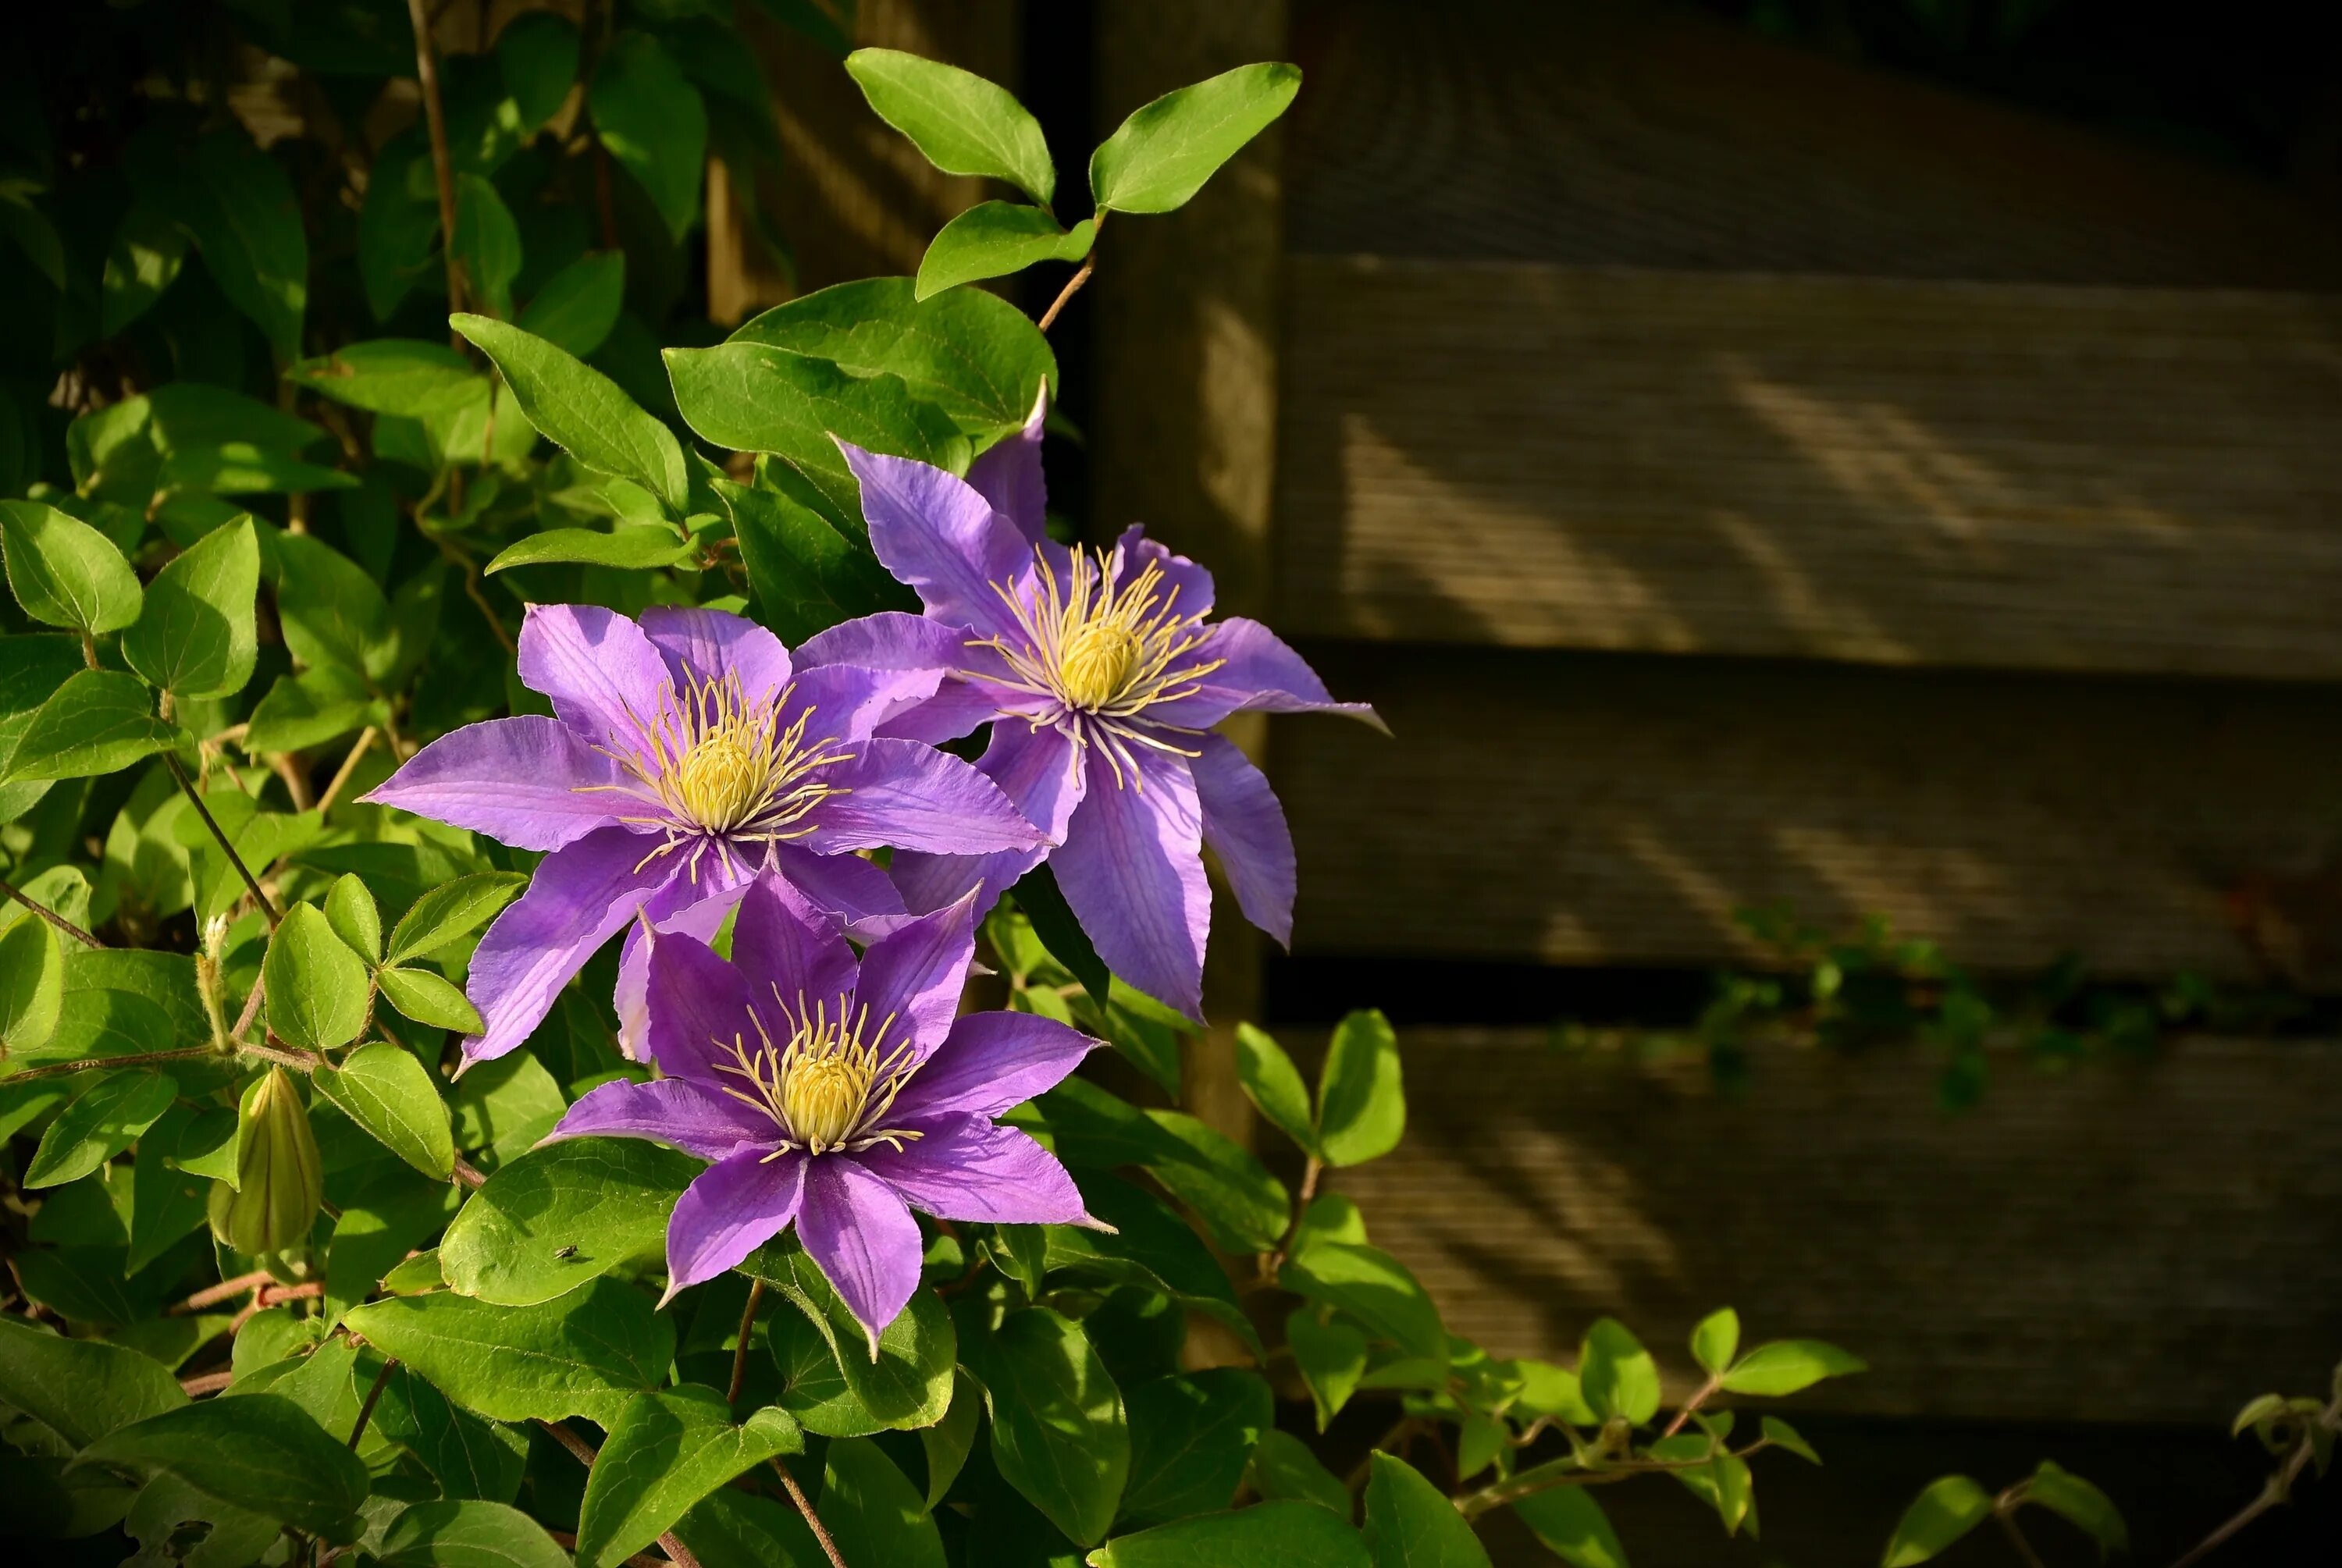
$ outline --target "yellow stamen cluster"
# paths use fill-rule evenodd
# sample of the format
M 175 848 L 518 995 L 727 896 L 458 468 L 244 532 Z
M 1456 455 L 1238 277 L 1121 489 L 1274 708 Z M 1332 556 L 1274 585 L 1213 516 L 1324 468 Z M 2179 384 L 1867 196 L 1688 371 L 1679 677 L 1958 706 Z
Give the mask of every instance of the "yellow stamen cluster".
M 1151 707 L 1193 694 L 1202 678 L 1219 667 L 1220 661 L 1186 661 L 1206 636 L 1201 622 L 1177 608 L 1178 586 L 1166 581 L 1157 562 L 1149 562 L 1136 576 L 1117 584 L 1113 554 L 1076 549 L 1063 582 L 1042 554 L 1032 593 L 1022 597 L 1003 583 L 992 584 L 1017 622 L 1022 638 L 992 638 L 972 644 L 995 649 L 1007 664 L 1014 687 L 1057 702 L 1060 719 L 1079 742 L 1098 741 L 1121 781 L 1126 766 L 1136 775 L 1129 742 L 1193 755 L 1162 737 L 1172 727 L 1151 721 L 1144 729 L 1134 724 Z
M 716 1044 L 734 1058 L 715 1070 L 743 1080 L 747 1088 L 726 1088 L 726 1094 L 770 1115 L 784 1135 L 778 1153 L 800 1147 L 816 1155 L 841 1148 L 855 1152 L 882 1143 L 897 1147 L 921 1134 L 908 1130 L 883 1130 L 878 1125 L 913 1071 L 907 1035 L 889 1051 L 885 1042 L 896 1019 L 891 1014 L 872 1032 L 867 1007 L 849 1008 L 842 1000 L 834 1017 L 826 1002 L 808 1009 L 801 994 L 794 1014 L 796 1029 L 785 1043 L 776 1044 L 753 1009 L 748 1020 L 759 1044 L 750 1047 L 746 1031 Z
M 732 853 L 726 840 L 770 844 L 803 836 L 813 829 L 804 819 L 821 801 L 844 791 L 818 781 L 818 772 L 852 757 L 825 738 L 806 740 L 810 706 L 785 728 L 778 720 L 788 689 L 758 702 L 747 699 L 736 671 L 711 682 L 691 674 L 680 689 L 671 685 L 661 694 L 658 708 L 646 721 L 636 714 L 637 746 L 604 748 L 636 781 L 634 784 L 584 786 L 626 793 L 660 808 L 660 814 L 621 817 L 628 824 L 666 830 L 666 839 L 644 863 L 689 842 L 694 864 L 711 842 L 727 862 Z

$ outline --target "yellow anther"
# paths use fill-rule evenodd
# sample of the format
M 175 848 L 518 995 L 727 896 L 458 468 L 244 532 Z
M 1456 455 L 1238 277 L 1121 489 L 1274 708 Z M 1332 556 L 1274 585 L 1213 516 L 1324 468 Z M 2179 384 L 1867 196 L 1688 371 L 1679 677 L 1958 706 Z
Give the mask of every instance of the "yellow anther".
M 682 758 L 673 781 L 676 796 L 689 819 L 715 832 L 729 829 L 750 816 L 762 798 L 767 781 L 766 773 L 735 725 L 701 738 Z
M 795 1134 L 816 1153 L 842 1144 L 858 1118 L 871 1086 L 868 1065 L 838 1055 L 801 1059 L 786 1073 L 782 1084 L 783 1106 L 787 1124 Z
M 816 1154 L 841 1148 L 861 1149 L 882 1142 L 899 1145 L 920 1135 L 913 1131 L 885 1130 L 878 1124 L 913 1070 L 907 1037 L 886 1050 L 886 1040 L 896 1019 L 892 1014 L 870 1033 L 867 1009 L 840 1008 L 834 1017 L 825 1003 L 808 1011 L 800 996 L 795 1031 L 784 1044 L 776 1044 L 753 1009 L 749 1020 L 760 1044 L 748 1047 L 745 1032 L 717 1045 L 733 1058 L 716 1071 L 745 1081 L 747 1089 L 726 1088 L 726 1094 L 769 1114 L 781 1134 L 784 1146 L 800 1146 Z
M 1139 661 L 1141 651 L 1138 636 L 1124 624 L 1099 621 L 1078 627 L 1067 640 L 1061 655 L 1060 683 L 1067 701 L 1077 708 L 1093 710 L 1104 707 L 1120 694 Z

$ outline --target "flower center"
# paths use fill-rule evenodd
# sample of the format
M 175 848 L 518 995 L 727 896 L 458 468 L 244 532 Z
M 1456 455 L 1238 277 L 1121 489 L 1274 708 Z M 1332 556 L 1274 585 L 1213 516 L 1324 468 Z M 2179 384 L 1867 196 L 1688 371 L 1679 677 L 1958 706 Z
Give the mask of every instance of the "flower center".
M 846 791 L 819 780 L 822 771 L 853 757 L 825 735 L 807 740 L 810 705 L 785 728 L 779 716 L 789 689 L 761 701 L 747 700 L 736 671 L 711 682 L 694 675 L 661 693 L 658 709 L 646 722 L 638 715 L 639 752 L 603 747 L 635 780 L 630 784 L 583 786 L 627 794 L 660 809 L 660 814 L 620 817 L 625 824 L 664 831 L 666 839 L 645 862 L 686 843 L 694 844 L 693 863 L 712 839 L 721 858 L 730 858 L 725 840 L 772 843 L 802 837 L 813 829 L 804 819 L 824 800 Z
M 753 1009 L 748 1018 L 758 1043 L 749 1046 L 746 1031 L 719 1044 L 734 1060 L 716 1064 L 716 1072 L 742 1080 L 746 1088 L 726 1087 L 725 1093 L 767 1114 L 782 1134 L 781 1150 L 801 1146 L 815 1155 L 839 1149 L 856 1151 L 883 1142 L 897 1147 L 921 1134 L 909 1130 L 882 1130 L 879 1124 L 913 1070 L 907 1036 L 888 1051 L 885 1042 L 896 1019 L 892 1014 L 870 1031 L 867 1008 L 849 1009 L 842 1001 L 834 1017 L 826 1003 L 807 1012 L 800 996 L 796 1030 L 784 1044 L 776 1044 Z
M 1006 684 L 1056 703 L 1056 714 L 1036 723 L 1060 722 L 1081 744 L 1101 743 L 1119 778 L 1135 764 L 1127 748 L 1131 743 L 1180 752 L 1161 732 L 1176 729 L 1156 720 L 1136 724 L 1153 706 L 1188 696 L 1223 661 L 1190 658 L 1206 636 L 1200 619 L 1177 609 L 1178 586 L 1166 580 L 1159 563 L 1150 561 L 1134 578 L 1116 584 L 1114 556 L 1105 552 L 1076 549 L 1062 582 L 1041 552 L 1033 593 L 1021 597 L 1002 582 L 992 584 L 1017 622 L 1021 636 L 986 639 L 971 645 L 993 648 L 1009 669 Z

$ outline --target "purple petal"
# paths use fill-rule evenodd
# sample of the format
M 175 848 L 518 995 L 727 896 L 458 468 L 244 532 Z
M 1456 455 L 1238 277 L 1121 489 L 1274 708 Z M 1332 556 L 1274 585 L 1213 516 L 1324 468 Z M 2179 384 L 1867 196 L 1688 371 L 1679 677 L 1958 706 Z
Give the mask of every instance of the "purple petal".
M 838 664 L 871 669 L 934 671 L 940 681 L 932 698 L 886 720 L 879 734 L 935 744 L 960 737 L 992 717 L 1000 706 L 996 692 L 951 676 L 953 672 L 1000 667 L 996 652 L 969 646 L 976 634 L 966 628 L 928 617 L 886 611 L 842 624 L 816 635 L 799 649 L 800 660 L 807 665 Z
M 488 835 L 515 847 L 538 851 L 555 850 L 624 814 L 644 812 L 646 803 L 624 790 L 634 782 L 611 758 L 596 751 L 557 718 L 528 715 L 475 723 L 449 733 L 425 746 L 364 799 Z
M 471 962 L 467 993 L 487 1027 L 464 1044 L 466 1062 L 495 1058 L 520 1045 L 541 1022 L 559 991 L 601 944 L 617 933 L 673 874 L 671 857 L 645 858 L 659 841 L 619 827 L 605 827 L 556 850 L 540 864 L 524 896 L 500 913 L 483 935 Z
M 834 1154 L 809 1159 L 797 1228 L 807 1251 L 868 1336 L 875 1358 L 877 1337 L 900 1313 L 919 1283 L 922 1247 L 917 1224 L 893 1186 L 863 1168 L 854 1157 Z
M 770 873 L 759 877 L 742 902 L 734 929 L 733 959 L 753 1004 L 771 1017 L 775 1008 L 783 1025 L 776 1044 L 795 1029 L 802 1002 L 805 1006 L 824 1008 L 832 1017 L 855 996 L 856 979 L 856 957 L 838 929 L 804 894 Z
M 892 574 L 918 591 L 926 608 L 944 618 L 991 633 L 1013 628 L 994 583 L 1006 587 L 1033 567 L 1032 545 L 976 490 L 950 473 L 914 460 L 876 454 L 842 441 L 838 444 L 858 483 L 873 549 Z
M 995 1124 L 979 1115 L 950 1116 L 919 1129 L 923 1134 L 897 1150 L 877 1146 L 854 1157 L 871 1174 L 889 1184 L 914 1206 L 945 1220 L 1008 1223 L 1085 1223 L 1090 1220 L 1076 1185 L 1058 1160 L 1022 1131 Z
M 773 868 L 812 905 L 857 940 L 868 940 L 861 933 L 871 923 L 907 914 L 902 895 L 884 870 L 861 856 L 848 853 L 823 855 L 792 844 L 775 844 L 771 858 Z
M 657 937 L 676 933 L 710 943 L 747 889 L 749 879 L 742 877 L 710 892 L 679 875 L 646 903 L 623 939 L 613 1004 L 618 1018 L 618 1044 L 629 1060 L 652 1061 L 647 1032 L 649 959 Z
M 1209 920 L 1209 892 L 1200 858 L 1201 827 L 1196 788 L 1186 758 L 1149 750 L 1138 754 L 1139 774 L 1118 779 L 1098 747 L 1088 754 L 1086 794 L 1051 864 L 1066 901 L 1108 967 L 1133 985 L 1191 1018 L 1199 1018 L 1201 970 Z
M 811 667 L 798 674 L 776 719 L 784 730 L 808 713 L 806 737 L 827 735 L 850 743 L 865 740 L 880 725 L 933 698 L 944 673 L 939 670 L 888 670 L 841 664 Z
M 847 792 L 822 801 L 813 811 L 814 831 L 798 842 L 822 854 L 892 844 L 898 849 L 946 854 L 980 854 L 1038 846 L 1047 842 L 994 783 L 965 762 L 913 741 L 875 738 L 858 744 L 853 758 L 823 771 L 821 781 Z
M 969 464 L 966 482 L 1029 542 L 1038 544 L 1045 536 L 1046 492 L 1042 462 L 1042 447 L 1047 404 L 1047 388 L 1045 383 L 1020 433 L 998 442 Z
M 868 947 L 862 957 L 856 1000 L 873 1020 L 896 1019 L 913 1043 L 913 1059 L 922 1061 L 933 1054 L 950 1030 L 974 956 L 976 920 L 972 899 L 911 920 Z M 886 1033 L 890 1049 L 899 1035 L 891 1028 Z
M 1200 661 L 1220 661 L 1220 666 L 1203 678 L 1194 695 L 1150 707 L 1146 716 L 1154 722 L 1189 728 L 1207 728 L 1236 711 L 1329 712 L 1359 719 L 1388 733 L 1370 704 L 1335 702 L 1322 682 L 1297 654 L 1258 622 L 1236 616 L 1213 625 L 1192 657 Z
M 1071 738 L 1055 726 L 1036 727 L 1015 719 L 996 724 L 987 750 L 975 767 L 996 783 L 1019 812 L 1053 842 L 1062 842 L 1085 788 L 1080 755 Z M 1045 846 L 979 855 L 933 855 L 897 851 L 889 869 L 909 908 L 934 910 L 976 890 L 977 917 L 987 913 L 1000 894 L 1046 857 Z
M 752 1148 L 733 1153 L 701 1174 L 681 1195 L 670 1219 L 667 1238 L 669 1284 L 661 1304 L 680 1290 L 727 1272 L 789 1224 L 810 1197 L 807 1157 L 796 1150 L 772 1156 Z
M 1155 565 L 1173 595 L 1168 604 L 1178 614 L 1194 619 L 1207 614 L 1215 600 L 1215 583 L 1209 571 L 1188 558 L 1173 553 L 1166 545 L 1145 537 L 1143 526 L 1132 524 L 1122 534 L 1116 544 L 1117 587 L 1137 577 L 1150 563 Z
M 749 1013 L 752 996 L 750 981 L 698 938 L 676 930 L 657 934 L 650 945 L 647 994 L 649 1004 L 646 1043 L 650 1058 L 669 1077 L 693 1079 L 717 1090 L 738 1084 L 739 1080 L 718 1072 L 718 1066 L 732 1060 L 727 1047 L 755 1031 Z
M 1264 774 L 1228 739 L 1215 734 L 1199 737 L 1199 754 L 1190 762 L 1201 814 L 1204 839 L 1217 857 L 1247 920 L 1288 947 L 1296 877 L 1295 852 L 1282 807 Z
M 618 1079 L 595 1088 L 571 1106 L 547 1140 L 593 1134 L 641 1138 L 661 1142 L 703 1159 L 719 1160 L 752 1144 L 768 1151 L 783 1135 L 774 1120 L 739 1101 L 698 1083 L 673 1077 L 643 1084 Z
M 893 1108 L 897 1116 L 921 1121 L 949 1113 L 993 1116 L 1047 1091 L 1067 1075 L 1099 1042 L 1054 1020 L 1027 1014 L 986 1011 L 956 1018 L 942 1044 L 899 1094 Z
M 787 649 L 771 631 L 743 617 L 724 612 L 701 608 L 660 605 L 646 609 L 638 620 L 642 632 L 662 654 L 668 673 L 677 688 L 686 688 L 692 674 L 703 682 L 720 682 L 726 674 L 738 674 L 744 695 L 752 703 L 763 701 L 789 683 L 793 667 Z
M 637 624 L 620 614 L 590 604 L 530 605 L 518 643 L 518 671 L 524 684 L 549 697 L 559 718 L 596 743 L 635 750 L 671 683 L 666 661 Z

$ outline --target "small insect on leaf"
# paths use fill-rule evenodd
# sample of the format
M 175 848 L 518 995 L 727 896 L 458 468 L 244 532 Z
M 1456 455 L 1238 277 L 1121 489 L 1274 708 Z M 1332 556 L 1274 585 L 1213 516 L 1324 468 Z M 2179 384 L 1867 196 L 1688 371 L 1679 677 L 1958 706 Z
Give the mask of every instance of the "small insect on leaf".
M 575 1244 L 567 1244 L 557 1249 L 554 1254 L 556 1259 L 565 1261 L 575 1257 L 579 1250 Z

